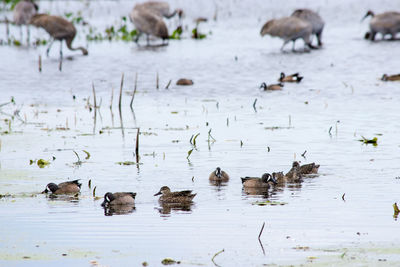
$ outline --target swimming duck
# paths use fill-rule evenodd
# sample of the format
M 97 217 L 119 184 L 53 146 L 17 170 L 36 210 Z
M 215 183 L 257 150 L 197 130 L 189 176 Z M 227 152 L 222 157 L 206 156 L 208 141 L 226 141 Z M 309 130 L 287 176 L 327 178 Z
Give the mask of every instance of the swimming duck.
M 257 177 L 243 177 L 241 178 L 243 186 L 246 187 L 260 187 L 269 188 L 271 185 L 271 183 L 275 184 L 276 182 L 274 178 L 268 173 L 264 173 L 261 178 Z
M 186 190 L 182 191 L 172 192 L 168 186 L 163 186 L 158 193 L 154 194 L 154 196 L 161 195 L 159 199 L 160 202 L 167 203 L 185 203 L 192 202 L 192 200 L 196 195 L 197 194 L 192 194 L 192 190 Z
M 229 179 L 229 175 L 219 167 L 217 167 L 215 171 L 212 172 L 209 176 L 209 180 L 212 181 L 223 182 L 227 182 Z
M 400 81 L 400 74 L 390 75 L 384 74 L 381 79 L 383 81 Z
M 314 174 L 318 173 L 318 171 L 319 167 L 321 166 L 314 163 L 310 163 L 308 164 L 301 165 L 299 170 L 300 172 L 300 174 Z
M 294 161 L 292 165 L 292 167 L 289 171 L 289 172 L 285 174 L 285 177 L 286 181 L 291 182 L 301 182 L 302 180 L 302 176 L 300 170 L 300 164 L 296 161 Z
M 58 184 L 58 185 L 54 183 L 49 183 L 46 187 L 46 189 L 41 193 L 46 193 L 50 192 L 53 194 L 73 194 L 78 193 L 80 192 L 81 184 L 77 181 L 79 181 L 79 179 L 77 180 L 69 181 Z
M 282 89 L 284 85 L 283 83 L 275 84 L 267 85 L 264 81 L 260 86 L 260 90 L 261 88 L 265 91 L 270 90 L 282 90 Z
M 106 207 L 104 206 L 124 205 L 134 205 L 135 203 L 135 201 L 136 193 L 130 192 L 118 192 L 114 193 L 108 192 L 104 195 L 104 200 L 101 206 Z
M 284 72 L 281 72 L 280 77 L 278 80 L 280 82 L 294 82 L 299 83 L 304 78 L 303 76 L 299 76 L 299 73 L 296 73 L 286 76 Z

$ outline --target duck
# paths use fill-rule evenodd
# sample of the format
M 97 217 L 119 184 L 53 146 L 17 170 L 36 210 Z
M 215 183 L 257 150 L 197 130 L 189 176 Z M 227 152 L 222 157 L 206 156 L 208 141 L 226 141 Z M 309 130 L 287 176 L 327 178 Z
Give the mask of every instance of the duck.
M 114 193 L 108 192 L 104 195 L 104 202 L 100 205 L 104 207 L 109 206 L 128 205 L 134 205 L 135 201 L 136 193 L 130 192 L 118 192 Z
M 299 168 L 301 174 L 314 174 L 318 173 L 318 168 L 319 170 L 320 165 L 318 165 L 313 162 L 314 163 L 305 164 L 300 166 L 300 170 Z
M 316 36 L 318 43 L 318 47 L 322 46 L 322 42 L 321 38 L 322 36 L 322 32 L 324 28 L 325 23 L 319 14 L 312 10 L 308 9 L 297 9 L 290 15 L 304 20 L 310 23 L 312 27 L 312 33 Z
M 270 183 L 271 181 L 274 185 L 276 182 L 272 176 L 268 173 L 264 173 L 261 178 L 257 177 L 241 177 L 242 183 L 244 187 L 253 188 L 260 188 L 260 187 L 264 188 L 268 188 L 272 185 Z
M 161 195 L 159 199 L 159 202 L 164 203 L 188 203 L 192 202 L 192 199 L 198 194 L 192 194 L 192 190 L 186 190 L 182 191 L 172 192 L 168 186 L 162 186 L 158 193 L 154 194 L 154 196 L 156 196 Z
M 318 48 L 312 45 L 310 37 L 312 33 L 312 25 L 308 22 L 302 19 L 292 16 L 288 17 L 284 17 L 279 19 L 273 19 L 266 22 L 263 26 L 260 33 L 262 37 L 268 34 L 273 37 L 279 37 L 284 40 L 281 50 L 282 52 L 284 47 L 288 42 L 292 41 L 293 45 L 292 50 L 295 51 L 295 41 L 300 38 L 304 40 L 305 45 L 312 49 Z
M 265 91 L 269 91 L 282 90 L 282 89 L 284 86 L 284 84 L 283 83 L 273 84 L 267 85 L 264 81 L 260 86 L 260 90 L 261 88 Z
M 296 73 L 286 76 L 284 72 L 281 72 L 280 77 L 278 80 L 280 82 L 294 82 L 299 83 L 304 78 L 303 76 L 299 76 L 299 73 Z
M 384 74 L 381 79 L 383 81 L 400 81 L 400 74 L 390 75 Z
M 396 12 L 390 11 L 375 15 L 373 11 L 369 10 L 363 18 L 362 21 L 369 16 L 373 17 L 372 18 L 369 25 L 370 31 L 365 34 L 365 39 L 369 40 L 374 41 L 377 33 L 382 33 L 382 40 L 386 34 L 390 34 L 392 40 L 395 40 L 395 36 L 397 32 L 400 32 L 400 12 Z
M 294 161 L 292 165 L 292 167 L 289 171 L 289 172 L 285 174 L 284 179 L 288 182 L 301 182 L 302 180 L 302 175 L 300 171 L 300 164 L 296 161 Z
M 47 193 L 51 192 L 53 194 L 72 194 L 79 193 L 81 188 L 82 183 L 79 183 L 79 179 L 77 180 L 69 181 L 58 184 L 52 183 L 47 184 L 46 189 L 41 193 Z
M 214 171 L 209 175 L 209 179 L 210 181 L 221 182 L 227 182 L 229 179 L 229 175 L 219 167 L 217 167 L 215 171 Z
M 176 85 L 187 86 L 192 85 L 194 84 L 193 80 L 184 78 L 179 79 L 176 83 Z

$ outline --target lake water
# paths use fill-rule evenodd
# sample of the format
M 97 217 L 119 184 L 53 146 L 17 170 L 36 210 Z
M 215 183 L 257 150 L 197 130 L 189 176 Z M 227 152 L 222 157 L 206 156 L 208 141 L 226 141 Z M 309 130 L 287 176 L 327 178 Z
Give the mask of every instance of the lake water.
M 400 10 L 400 5 L 392 1 L 261 1 L 182 1 L 170 1 L 172 7 L 181 7 L 185 12 L 184 24 L 188 27 L 182 40 L 171 40 L 166 47 L 151 48 L 121 41 L 87 42 L 83 33 L 87 28 L 80 26 L 74 44 L 88 47 L 89 57 L 63 49 L 65 58 L 61 73 L 58 69 L 59 44 L 55 43 L 48 58 L 45 54 L 46 47 L 0 46 L 0 105 L 14 97 L 16 103 L 0 107 L 0 194 L 6 195 L 0 199 L 0 266 L 118 266 L 123 265 L 139 266 L 145 261 L 151 266 L 160 266 L 163 258 L 171 258 L 186 266 L 214 266 L 212 259 L 215 254 L 214 262 L 220 266 L 305 265 L 350 265 L 361 266 L 396 265 L 400 263 L 399 223 L 393 216 L 393 203 L 399 201 L 400 124 L 399 119 L 400 83 L 379 81 L 383 73 L 400 73 L 400 42 L 369 42 L 363 39 L 369 20 L 359 23 L 369 8 L 379 13 L 388 10 Z M 280 50 L 282 40 L 258 35 L 262 25 L 270 18 L 290 15 L 298 7 L 308 7 L 318 11 L 326 22 L 322 49 L 305 53 L 291 53 L 289 44 L 283 54 Z M 130 1 L 39 1 L 40 11 L 55 14 L 82 11 L 83 18 L 99 29 L 118 21 L 130 11 L 134 4 Z M 250 195 L 243 191 L 240 176 L 260 176 L 263 172 L 288 171 L 294 160 L 321 164 L 318 176 L 304 179 L 303 183 L 270 190 L 269 195 Z M 169 210 L 160 206 L 154 194 L 165 184 L 173 190 L 193 190 L 197 195 L 191 208 Z M 132 191 L 137 193 L 135 209 L 109 214 L 100 205 L 103 199 L 93 198 L 93 188 L 99 198 L 107 192 Z M 41 193 L 49 182 L 59 183 L 70 179 L 82 179 L 81 195 L 76 198 L 50 198 Z M 280 92 L 264 92 L 259 89 L 261 82 L 276 83 L 281 71 L 288 73 L 300 72 L 304 79 L 300 84 L 287 84 Z M 230 174 L 230 182 L 220 187 L 208 183 L 208 175 L 218 166 Z M 201 16 L 209 18 L 198 28 L 208 36 L 202 40 L 189 39 L 194 19 Z M 138 126 L 140 130 L 140 165 L 119 166 L 118 162 L 135 161 L 135 145 Z M 119 89 L 122 72 L 124 79 L 121 116 L 118 110 Z M 378 146 L 366 145 L 358 141 L 362 136 L 369 138 L 378 137 Z M 96 90 L 98 108 L 94 122 L 94 110 L 87 107 L 93 104 L 92 82 Z M 179 78 L 191 78 L 195 85 L 185 87 L 174 85 Z M 133 112 L 129 107 L 136 72 L 138 76 Z M 48 38 L 43 30 L 31 29 L 31 38 Z M 50 164 L 42 169 L 29 161 L 40 159 L 50 160 Z M 10 25 L 11 34 L 19 38 L 19 29 Z M 5 39 L 5 25 L 0 24 L 0 39 Z M 266 199 L 277 205 L 254 205 Z M 39 54 L 42 58 L 42 72 L 37 71 Z M 188 140 L 199 133 L 194 147 Z M 177 24 L 173 18 L 168 24 L 171 31 Z M 12 18 L 12 13 L 3 11 L 1 15 Z M 157 72 L 159 77 L 159 89 L 155 88 Z M 302 49 L 302 41 L 298 41 L 295 48 Z M 109 108 L 114 87 L 113 108 Z M 265 221 L 264 229 L 259 242 L 258 236 Z M 77 165 L 76 151 L 82 163 Z M 216 8 L 217 20 L 213 20 Z

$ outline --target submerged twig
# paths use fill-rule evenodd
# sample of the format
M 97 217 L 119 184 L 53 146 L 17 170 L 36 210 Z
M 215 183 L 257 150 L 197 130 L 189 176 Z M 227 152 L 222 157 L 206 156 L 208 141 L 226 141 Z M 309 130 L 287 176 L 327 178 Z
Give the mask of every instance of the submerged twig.
M 136 144 L 135 150 L 136 158 L 136 163 L 139 163 L 139 138 L 140 128 L 137 129 Z
M 165 89 L 169 89 L 170 83 L 171 85 L 172 80 L 169 80 L 168 84 L 166 85 Z
M 255 112 L 257 112 L 256 105 L 258 99 L 256 98 L 253 103 L 253 108 Z
M 122 94 L 123 85 L 124 79 L 124 73 L 122 73 L 121 80 L 120 88 L 119 103 L 119 109 L 121 110 Z
M 39 72 L 43 71 L 42 70 L 42 64 L 41 55 L 39 55 L 38 66 Z
M 301 155 L 304 159 L 305 157 L 305 155 L 307 151 L 306 149 Z
M 134 89 L 131 100 L 130 104 L 130 108 L 133 109 L 133 103 L 137 88 L 137 78 L 138 76 L 136 71 L 135 78 Z
M 220 265 L 217 264 L 217 262 L 216 264 L 214 260 L 216 256 L 217 256 L 221 253 L 225 251 L 224 250 L 223 248 L 222 250 L 214 254 L 214 255 L 211 260 L 213 260 L 211 261 L 215 264 L 214 265 L 219 267 Z
M 156 89 L 159 89 L 159 75 L 157 71 L 156 76 Z
M 264 222 L 260 231 L 259 235 L 258 236 L 259 241 L 260 239 L 260 238 L 264 229 L 265 223 L 266 222 Z
M 345 192 L 342 196 L 342 200 L 345 201 Z

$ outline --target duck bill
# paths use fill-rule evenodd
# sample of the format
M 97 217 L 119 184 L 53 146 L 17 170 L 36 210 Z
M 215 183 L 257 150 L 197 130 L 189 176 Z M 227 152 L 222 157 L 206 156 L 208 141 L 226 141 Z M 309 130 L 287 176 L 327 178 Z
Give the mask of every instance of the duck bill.
M 40 193 L 44 194 L 49 192 L 47 188 L 45 190 Z
M 157 196 L 162 194 L 163 193 L 159 192 L 155 194 L 153 195 L 156 196 Z
M 104 202 L 100 205 L 103 207 L 107 206 L 106 205 L 106 201 L 102 201 Z

